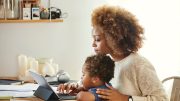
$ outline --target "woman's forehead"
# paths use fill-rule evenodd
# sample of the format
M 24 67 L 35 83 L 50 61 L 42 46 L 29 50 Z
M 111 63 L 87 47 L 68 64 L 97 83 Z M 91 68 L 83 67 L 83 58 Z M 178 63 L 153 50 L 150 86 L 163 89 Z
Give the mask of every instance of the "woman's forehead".
M 94 31 L 92 32 L 98 33 L 102 33 L 103 32 L 102 28 L 98 26 L 94 26 L 92 30 Z
M 82 68 L 84 71 L 87 67 L 88 66 L 87 63 L 84 63 Z
M 96 29 L 92 29 L 92 36 L 103 36 L 102 32 L 100 30 Z

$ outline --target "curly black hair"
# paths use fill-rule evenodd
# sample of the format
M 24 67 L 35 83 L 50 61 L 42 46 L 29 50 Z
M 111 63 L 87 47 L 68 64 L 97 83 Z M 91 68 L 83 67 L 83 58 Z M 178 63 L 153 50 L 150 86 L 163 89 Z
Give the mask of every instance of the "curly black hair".
M 92 15 L 92 26 L 101 28 L 102 33 L 105 35 L 105 38 L 109 47 L 112 49 L 115 54 L 122 54 L 119 52 L 121 52 L 125 55 L 127 55 L 133 52 L 139 51 L 137 50 L 142 47 L 142 43 L 144 38 L 143 33 L 144 33 L 144 29 L 139 25 L 138 21 L 133 14 L 123 8 L 122 8 L 118 6 L 103 5 L 93 10 Z
M 86 69 L 89 73 L 90 77 L 92 77 L 96 76 L 100 78 L 100 80 L 102 80 L 104 82 L 109 82 L 114 76 L 114 69 L 115 65 L 114 62 L 109 56 L 101 54 L 101 56 L 99 53 L 98 55 L 94 55 L 87 57 L 85 61 L 86 67 Z

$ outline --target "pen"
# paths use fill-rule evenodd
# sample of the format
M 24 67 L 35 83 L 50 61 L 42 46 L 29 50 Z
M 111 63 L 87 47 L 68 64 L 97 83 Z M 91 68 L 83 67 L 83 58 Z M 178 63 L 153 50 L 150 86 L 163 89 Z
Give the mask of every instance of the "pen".
M 0 100 L 5 99 L 10 99 L 14 97 L 12 96 L 0 96 Z

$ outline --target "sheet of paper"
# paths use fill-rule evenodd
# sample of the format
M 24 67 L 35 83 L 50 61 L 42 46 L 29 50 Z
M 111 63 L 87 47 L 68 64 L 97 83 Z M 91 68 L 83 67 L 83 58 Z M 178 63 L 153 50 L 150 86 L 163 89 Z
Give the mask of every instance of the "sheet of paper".
M 28 83 L 27 84 L 19 85 L 0 85 L 0 99 L 6 97 L 4 98 L 9 97 L 33 97 L 34 95 L 33 96 L 34 92 L 33 91 L 37 89 L 39 85 L 38 84 Z
M 22 92 L 17 91 L 19 92 L 15 91 L 0 91 L 0 100 L 2 96 L 2 98 L 7 97 L 34 97 L 33 93 L 34 95 L 34 92 L 32 91 L 27 91 L 29 92 L 25 91 L 27 92 L 20 91 Z
M 23 92 L 36 90 L 38 87 L 38 85 L 37 84 L 29 83 L 28 84 L 18 85 L 0 85 L 0 91 L 17 91 L 21 92 L 22 91 Z

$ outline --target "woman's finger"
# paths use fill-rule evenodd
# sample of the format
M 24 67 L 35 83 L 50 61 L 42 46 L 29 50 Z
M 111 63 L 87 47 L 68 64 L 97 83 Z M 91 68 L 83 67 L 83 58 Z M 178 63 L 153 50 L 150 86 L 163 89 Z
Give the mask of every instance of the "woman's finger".
M 99 95 L 97 96 L 103 99 L 109 100 L 109 96 L 101 95 Z
M 104 84 L 108 87 L 108 88 L 113 90 L 114 88 L 110 85 L 107 83 Z
M 102 95 L 111 95 L 111 91 L 106 89 L 97 89 L 96 93 Z
M 97 91 L 104 92 L 111 92 L 111 90 L 109 89 L 99 89 L 98 87 Z

